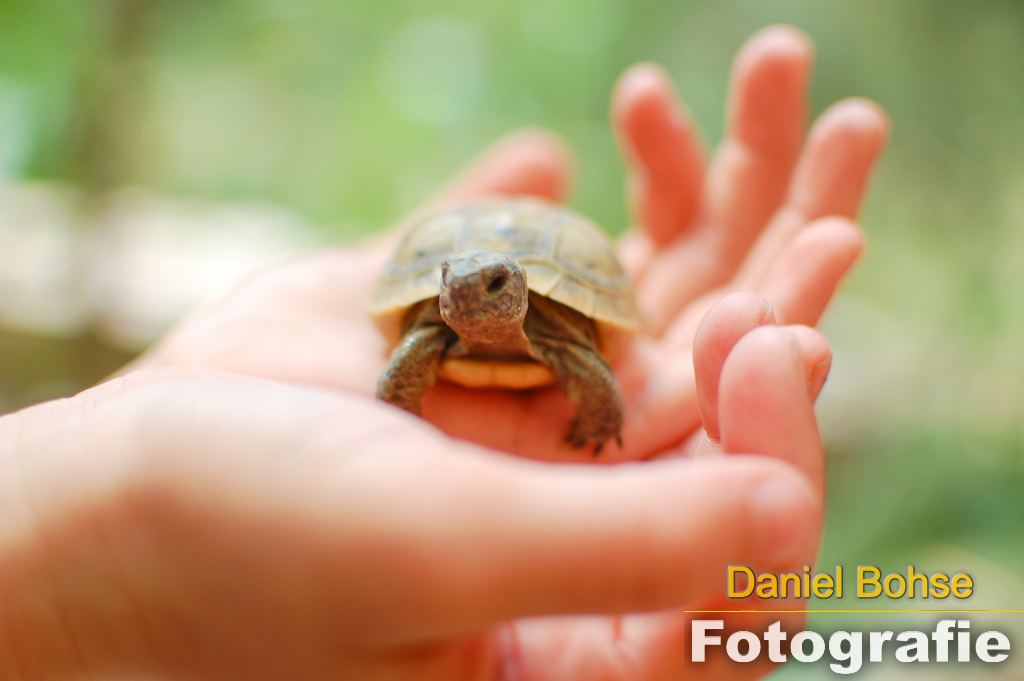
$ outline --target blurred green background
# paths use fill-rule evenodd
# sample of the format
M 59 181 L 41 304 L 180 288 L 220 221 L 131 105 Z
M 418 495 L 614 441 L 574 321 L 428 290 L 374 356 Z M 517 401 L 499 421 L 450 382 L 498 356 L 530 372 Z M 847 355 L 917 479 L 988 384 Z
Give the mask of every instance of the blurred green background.
M 212 202 L 261 201 L 294 212 L 300 243 L 348 240 L 381 227 L 418 203 L 483 146 L 514 126 L 547 126 L 564 135 L 577 153 L 579 174 L 572 204 L 617 232 L 627 223 L 622 199 L 623 171 L 607 121 L 608 94 L 621 69 L 641 59 L 665 64 L 712 145 L 719 139 L 730 60 L 744 39 L 766 23 L 789 22 L 808 32 L 818 45 L 811 100 L 814 115 L 841 97 L 873 97 L 890 112 L 895 130 L 863 215 L 870 250 L 823 324 L 836 350 L 834 373 L 818 407 L 828 448 L 830 505 L 822 565 L 872 563 L 894 570 L 939 556 L 957 556 L 962 565 L 935 565 L 933 569 L 990 571 L 1017 586 L 1024 567 L 1024 3 L 1019 0 L 703 0 L 331 1 L 315 0 L 0 0 L 0 176 L 14 187 L 39 180 L 71 193 L 72 233 L 88 233 L 113 190 L 139 185 L 157 196 Z M 0 405 L 4 410 L 84 388 L 132 357 L 139 344 L 113 342 L 86 320 L 46 332 L 15 324 L 0 333 Z

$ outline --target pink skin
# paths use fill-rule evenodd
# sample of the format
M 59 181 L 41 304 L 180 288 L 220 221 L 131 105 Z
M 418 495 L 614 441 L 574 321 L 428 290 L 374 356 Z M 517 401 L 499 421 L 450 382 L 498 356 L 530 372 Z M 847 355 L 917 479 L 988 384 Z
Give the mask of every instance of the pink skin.
M 858 99 L 835 104 L 815 124 L 801 150 L 805 88 L 812 53 L 808 39 L 794 29 L 774 26 L 753 36 L 737 58 L 730 95 L 726 141 L 705 170 L 700 145 L 662 70 L 644 63 L 625 72 L 613 96 L 613 119 L 633 178 L 632 199 L 639 224 L 621 242 L 622 257 L 638 279 L 639 302 L 651 325 L 616 368 L 626 401 L 624 448 L 608 446 L 600 462 L 648 459 L 689 440 L 702 426 L 692 363 L 693 334 L 710 305 L 732 290 L 754 292 L 772 301 L 776 323 L 814 325 L 862 250 L 862 236 L 852 219 L 887 133 L 887 121 L 877 106 Z M 387 360 L 387 348 L 365 312 L 375 277 L 406 222 L 362 247 L 326 253 L 282 266 L 246 281 L 220 302 L 196 314 L 135 366 L 173 366 L 209 368 L 371 395 Z M 422 415 L 450 435 L 522 456 L 553 461 L 584 461 L 588 455 L 564 444 L 574 407 L 556 389 L 526 393 L 472 390 L 439 383 L 424 397 Z M 570 160 L 560 141 L 547 133 L 523 130 L 504 139 L 478 159 L 418 214 L 488 193 L 525 194 L 561 201 L 569 184 Z
M 768 672 L 765 665 L 685 667 L 688 616 L 677 608 L 719 608 L 724 564 L 784 570 L 813 560 L 820 528 L 822 455 L 812 408 L 830 360 L 827 341 L 807 326 L 815 323 L 863 247 L 854 216 L 888 128 L 878 107 L 858 99 L 838 103 L 817 120 L 801 149 L 810 43 L 796 30 L 775 26 L 752 37 L 737 59 L 730 92 L 726 141 L 705 167 L 701 144 L 662 71 L 645 64 L 626 71 L 613 99 L 613 122 L 628 161 L 636 226 L 619 244 L 650 324 L 617 369 L 627 400 L 625 448 L 602 452 L 601 462 L 665 459 L 638 467 L 547 466 L 496 452 L 562 462 L 583 456 L 560 444 L 573 413 L 556 390 L 524 394 L 435 386 L 424 403 L 428 423 L 369 399 L 387 358 L 385 344 L 365 314 L 370 289 L 403 224 L 368 244 L 299 260 L 256 276 L 188 320 L 135 366 L 143 369 L 77 396 L 0 419 L 3 519 L 0 541 L 0 627 L 14 649 L 0 664 L 19 665 L 22 675 L 58 676 L 111 671 L 195 676 L 489 679 L 495 670 L 526 681 L 559 678 L 752 678 Z M 570 162 L 562 142 L 546 132 L 522 131 L 497 143 L 418 213 L 496 192 L 562 200 L 569 186 Z M 728 616 L 729 627 L 764 628 L 777 615 Z M 607 616 L 544 618 L 586 611 Z M 697 450 L 699 462 L 670 460 Z M 658 615 L 615 615 L 657 609 Z
M 424 421 L 366 397 L 208 371 L 163 369 L 129 373 L 73 398 L 47 403 L 0 419 L 0 505 L 0 604 L 5 648 L 0 671 L 5 677 L 236 678 L 475 680 L 749 678 L 768 672 L 767 664 L 730 665 L 718 655 L 706 664 L 687 669 L 688 609 L 718 607 L 724 564 L 747 564 L 760 571 L 795 570 L 814 557 L 823 511 L 819 477 L 822 455 L 801 352 L 787 333 L 770 325 L 741 336 L 716 377 L 700 374 L 701 385 L 719 393 L 716 415 L 724 455 L 693 462 L 676 458 L 632 467 L 557 466 L 511 457 L 445 435 Z M 716 315 L 708 334 L 725 336 L 750 322 L 743 304 Z M 737 615 L 729 626 L 764 627 L 780 616 Z M 789 631 L 801 625 L 799 617 L 783 617 Z

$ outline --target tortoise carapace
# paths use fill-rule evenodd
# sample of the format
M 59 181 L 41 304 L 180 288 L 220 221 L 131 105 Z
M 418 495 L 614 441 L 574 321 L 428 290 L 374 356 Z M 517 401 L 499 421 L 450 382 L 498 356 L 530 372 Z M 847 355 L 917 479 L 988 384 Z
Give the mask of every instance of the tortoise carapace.
M 606 234 L 594 224 L 566 208 L 535 199 L 496 197 L 462 205 L 423 220 L 410 230 L 387 265 L 371 300 L 371 315 L 394 349 L 377 389 L 377 397 L 418 415 L 423 394 L 438 379 L 472 387 L 494 387 L 523 390 L 557 384 L 577 409 L 567 440 L 575 446 L 594 445 L 596 454 L 610 438 L 620 439 L 624 403 L 609 363 L 618 358 L 640 321 L 631 282 L 614 254 Z

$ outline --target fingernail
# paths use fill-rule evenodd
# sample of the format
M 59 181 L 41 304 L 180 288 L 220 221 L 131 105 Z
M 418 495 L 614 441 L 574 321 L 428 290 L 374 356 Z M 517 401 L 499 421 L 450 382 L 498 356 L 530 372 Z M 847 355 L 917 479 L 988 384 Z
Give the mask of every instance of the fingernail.
M 702 458 L 724 456 L 724 451 L 720 441 L 709 436 L 705 433 L 702 437 L 695 450 L 694 458 Z
M 802 353 L 799 338 L 797 335 L 788 329 L 784 329 L 784 332 L 789 342 L 790 348 L 794 355 L 799 360 L 802 365 L 803 362 Z
M 774 312 L 774 308 L 771 302 L 766 299 L 763 299 L 763 306 L 762 315 L 757 323 L 758 326 L 769 325 L 769 324 L 774 325 L 776 322 Z
M 811 495 L 810 486 L 789 475 L 772 475 L 761 480 L 754 488 L 750 496 L 750 506 L 752 514 L 755 546 L 761 563 L 766 568 L 784 567 L 809 557 L 802 554 L 813 544 L 811 534 L 816 526 L 815 511 L 817 505 Z
M 830 356 L 813 366 L 808 382 L 808 388 L 809 394 L 812 400 L 816 399 L 822 389 L 827 378 L 830 372 L 832 357 Z

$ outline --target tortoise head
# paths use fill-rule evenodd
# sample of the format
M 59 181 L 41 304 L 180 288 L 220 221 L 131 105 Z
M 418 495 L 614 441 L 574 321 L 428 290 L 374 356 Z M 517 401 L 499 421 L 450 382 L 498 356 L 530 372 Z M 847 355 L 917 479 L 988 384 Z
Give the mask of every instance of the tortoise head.
M 445 259 L 442 265 L 442 277 L 439 303 L 441 315 L 445 322 L 462 337 L 473 342 L 496 343 L 511 340 L 519 335 L 528 307 L 528 292 L 525 272 L 519 264 L 504 254 L 485 250 L 473 250 L 454 254 Z

